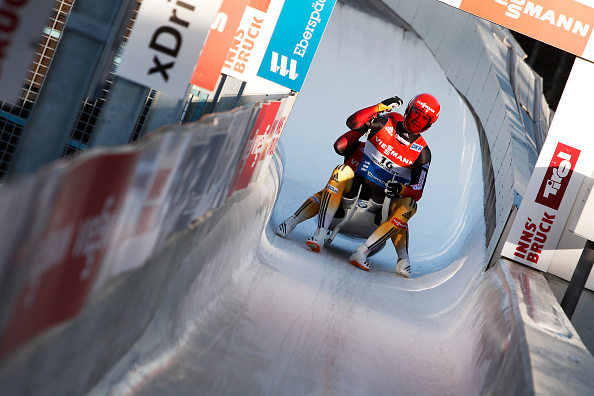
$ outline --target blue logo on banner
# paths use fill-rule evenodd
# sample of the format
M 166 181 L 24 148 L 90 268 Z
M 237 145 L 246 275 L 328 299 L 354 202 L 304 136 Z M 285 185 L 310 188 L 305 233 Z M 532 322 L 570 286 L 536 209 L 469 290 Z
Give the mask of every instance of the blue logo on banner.
M 298 92 L 302 86 L 335 4 L 337 0 L 316 0 L 312 2 L 300 0 L 286 0 L 258 72 L 258 76 Z

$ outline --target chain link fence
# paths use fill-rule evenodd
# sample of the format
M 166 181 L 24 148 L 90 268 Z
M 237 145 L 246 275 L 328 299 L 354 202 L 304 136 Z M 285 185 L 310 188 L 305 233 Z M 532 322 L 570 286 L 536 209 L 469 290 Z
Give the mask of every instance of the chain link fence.
M 19 98 L 13 102 L 0 98 L 0 183 L 7 176 L 23 131 L 51 65 L 52 60 L 64 31 L 68 16 L 76 0 L 56 0 L 40 41 L 28 75 L 23 84 L 23 89 Z M 117 53 L 107 80 L 100 96 L 96 99 L 86 99 L 81 104 L 76 124 L 71 132 L 70 137 L 63 151 L 63 156 L 69 157 L 86 149 L 92 135 L 93 130 L 114 79 L 126 42 L 125 37 Z M 199 118 L 203 111 L 208 98 L 207 94 L 193 87 L 190 92 L 182 117 L 183 121 L 193 121 Z M 143 110 L 139 116 L 135 128 L 131 131 L 129 142 L 135 142 L 143 133 L 143 127 L 148 113 L 155 97 L 155 90 L 150 90 L 145 99 Z M 129 33 L 142 0 L 138 0 L 136 8 L 128 26 Z

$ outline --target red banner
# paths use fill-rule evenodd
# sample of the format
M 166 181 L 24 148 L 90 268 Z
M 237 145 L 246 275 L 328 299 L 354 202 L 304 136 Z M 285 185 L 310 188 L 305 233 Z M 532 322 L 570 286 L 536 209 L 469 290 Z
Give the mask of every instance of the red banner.
M 93 157 L 79 164 L 64 174 L 63 184 L 59 189 L 55 206 L 51 209 L 51 214 L 35 254 L 25 256 L 32 261 L 30 271 L 13 311 L 11 319 L 0 346 L 0 354 L 5 353 L 8 349 L 46 329 L 51 326 L 74 317 L 82 308 L 90 291 L 108 242 L 110 230 L 124 201 L 129 183 L 133 175 L 138 156 L 136 151 L 124 154 L 110 154 Z M 16 263 L 22 265 L 27 263 Z
M 229 192 L 246 188 L 251 180 L 258 161 L 263 152 L 266 138 L 271 131 L 276 115 L 280 105 L 280 101 L 263 104 L 255 124 L 249 140 L 246 144 L 240 165 L 237 172 L 235 187 Z
M 578 160 L 581 151 L 562 143 L 558 143 L 556 149 L 542 183 L 535 201 L 540 204 L 555 210 L 558 210 Z
M 266 129 L 262 138 L 257 141 L 257 146 L 253 148 L 257 156 L 252 177 L 251 182 L 255 182 L 259 176 L 261 170 L 269 151 L 269 147 L 271 146 L 273 138 L 277 129 L 281 115 L 279 111 L 282 102 L 278 101 L 279 102 L 271 102 L 265 119 L 269 120 L 271 111 L 274 115 L 270 123 L 266 125 Z
M 213 91 L 215 88 L 226 58 L 232 43 L 249 0 L 224 0 L 218 13 L 216 16 L 199 58 L 190 82 L 192 84 Z

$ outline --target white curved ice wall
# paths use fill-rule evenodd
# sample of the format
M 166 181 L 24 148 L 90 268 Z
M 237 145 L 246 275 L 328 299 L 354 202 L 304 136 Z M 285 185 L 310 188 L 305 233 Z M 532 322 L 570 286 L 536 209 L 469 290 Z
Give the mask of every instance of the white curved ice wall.
M 410 252 L 414 263 L 413 270 L 417 276 L 428 275 L 445 268 L 459 257 L 469 243 L 486 246 L 484 233 L 482 164 L 479 137 L 475 120 L 463 99 L 452 85 L 427 47 L 416 35 L 348 7 L 337 6 L 303 88 L 281 139 L 286 152 L 285 184 L 279 198 L 282 209 L 273 213 L 273 221 L 280 222 L 298 208 L 307 197 L 323 188 L 335 166 L 344 159 L 335 154 L 332 146 L 337 137 L 348 130 L 345 124 L 346 118 L 358 109 L 373 105 L 386 98 L 396 95 L 406 101 L 400 113 L 414 95 L 424 92 L 432 93 L 441 102 L 441 113 L 438 121 L 423 135 L 432 151 L 432 160 L 424 194 L 418 205 L 418 212 L 410 221 Z M 387 265 L 395 266 L 393 247 L 375 257 L 383 257 Z M 365 26 L 365 34 L 352 26 Z M 484 254 L 475 261 L 485 262 Z M 381 42 L 374 41 L 381 36 Z

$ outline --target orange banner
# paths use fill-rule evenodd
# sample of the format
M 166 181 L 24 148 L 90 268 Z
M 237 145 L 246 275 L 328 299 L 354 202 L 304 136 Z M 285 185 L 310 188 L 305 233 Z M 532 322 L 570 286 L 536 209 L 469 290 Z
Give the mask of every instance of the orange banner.
M 248 3 L 252 3 L 248 0 L 224 0 L 212 26 L 194 70 L 190 83 L 208 90 L 214 91 L 224 63 L 239 25 Z M 271 2 L 269 0 L 259 0 L 258 4 L 264 1 Z
M 594 28 L 594 1 L 586 0 L 538 0 L 534 1 L 520 0 L 442 0 L 443 2 L 475 15 L 533 38 L 572 53 L 578 56 L 585 57 L 586 46 Z

